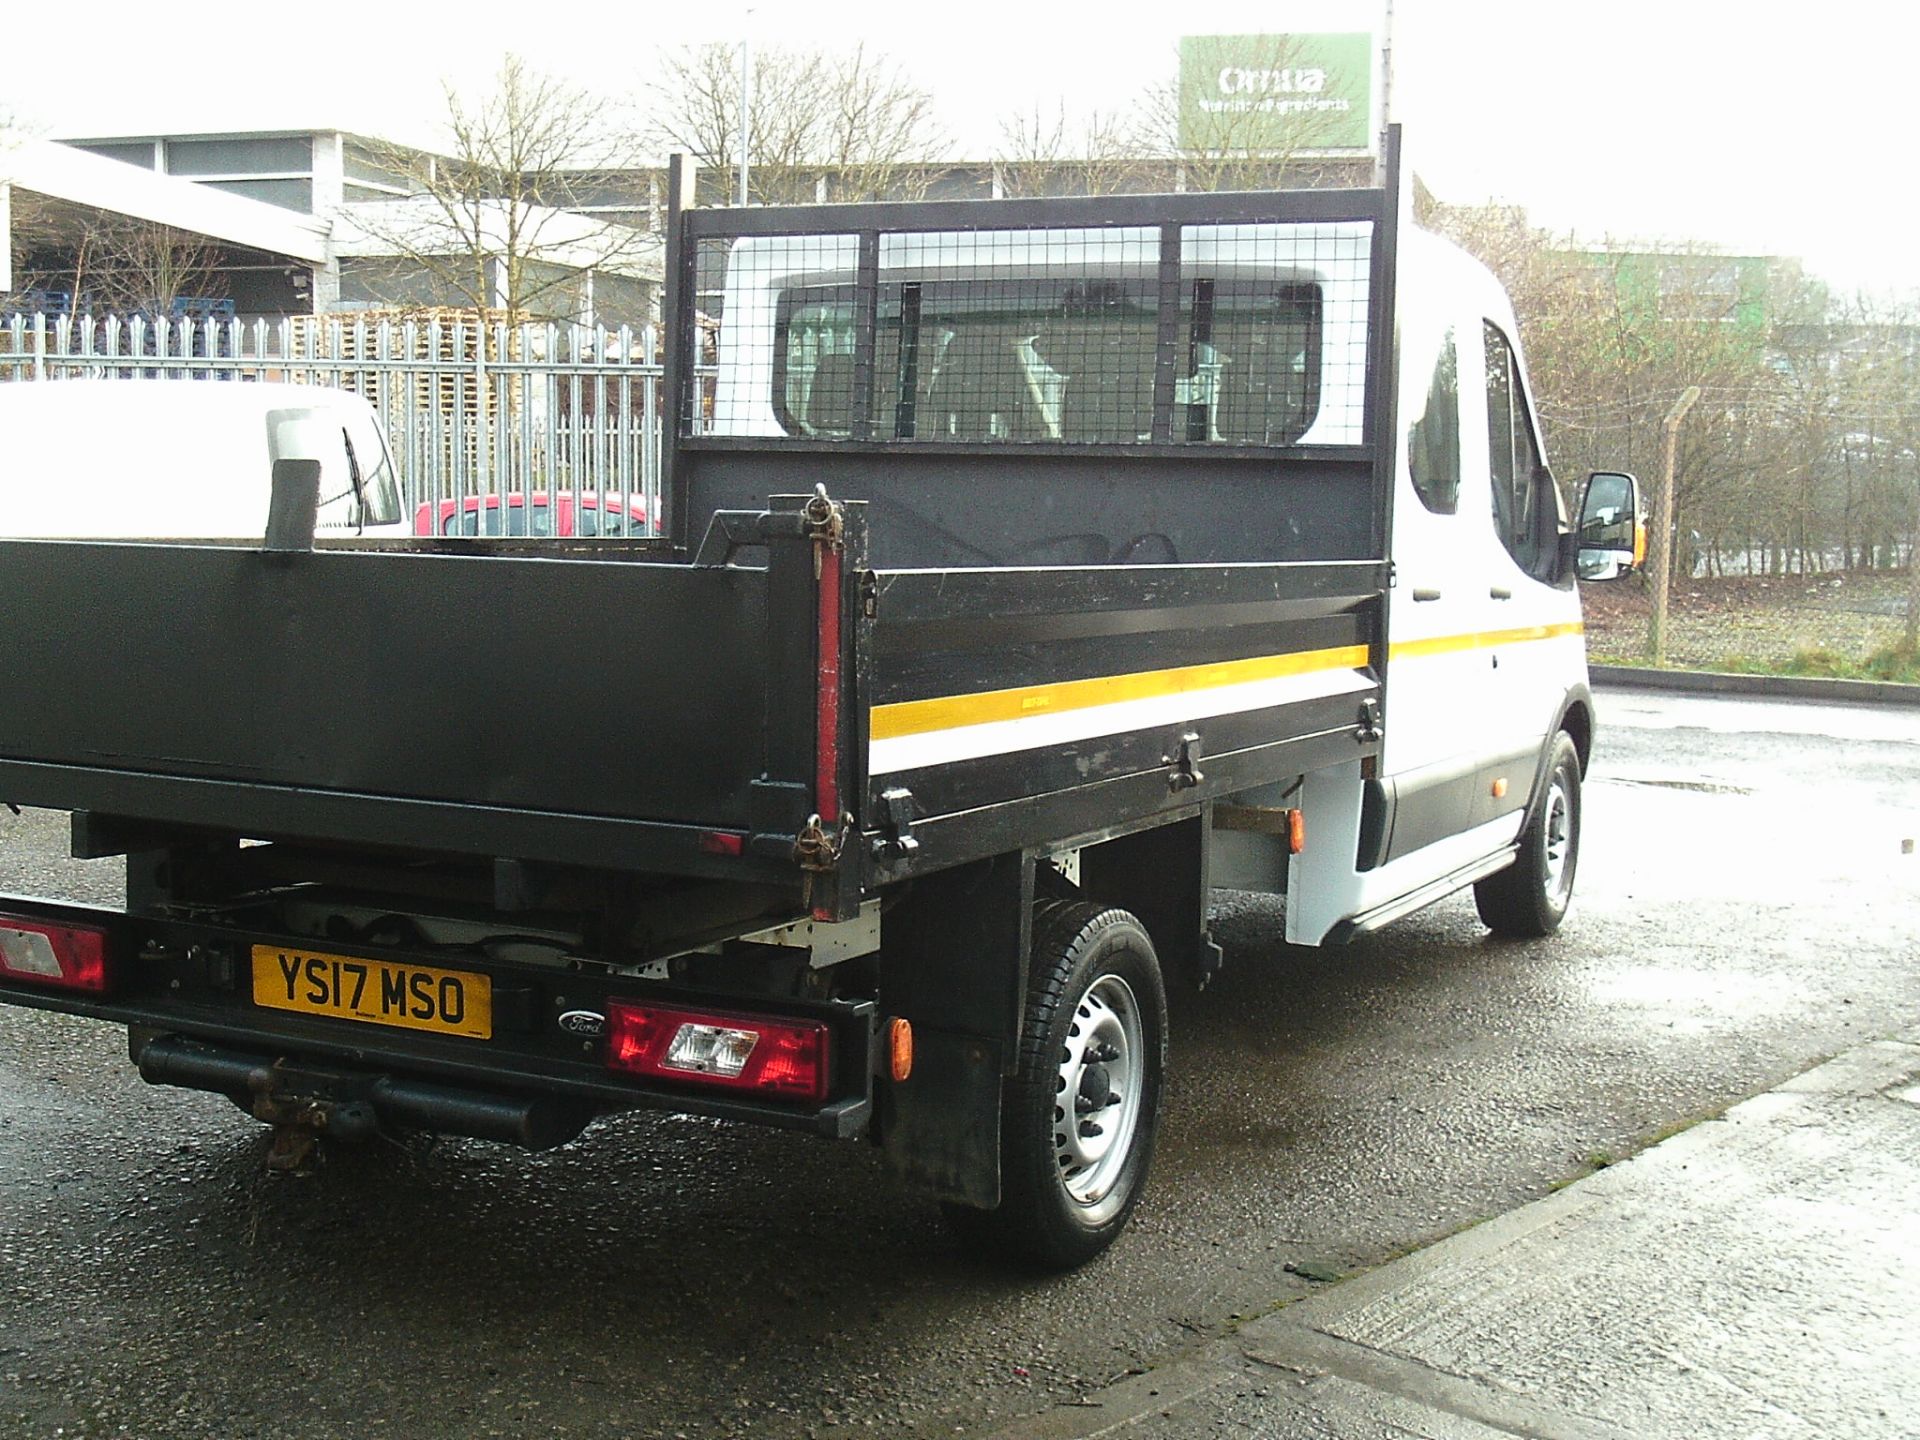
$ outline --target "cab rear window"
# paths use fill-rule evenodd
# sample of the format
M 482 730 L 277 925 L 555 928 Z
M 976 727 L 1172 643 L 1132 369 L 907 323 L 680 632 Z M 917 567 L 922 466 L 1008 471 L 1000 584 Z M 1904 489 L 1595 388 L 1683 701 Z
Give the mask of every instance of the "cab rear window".
M 879 290 L 867 404 L 871 437 L 951 442 L 1016 441 L 1123 444 L 1152 442 L 1160 358 L 1155 280 L 1144 277 L 1027 277 L 887 282 Z M 1318 406 L 1321 292 L 1311 283 L 1197 276 L 1182 283 L 1179 335 L 1172 374 L 1172 441 L 1290 445 L 1311 427 Z M 782 291 L 776 311 L 772 409 L 788 435 L 835 439 L 852 437 L 861 378 L 857 366 L 857 296 L 852 286 L 810 286 Z

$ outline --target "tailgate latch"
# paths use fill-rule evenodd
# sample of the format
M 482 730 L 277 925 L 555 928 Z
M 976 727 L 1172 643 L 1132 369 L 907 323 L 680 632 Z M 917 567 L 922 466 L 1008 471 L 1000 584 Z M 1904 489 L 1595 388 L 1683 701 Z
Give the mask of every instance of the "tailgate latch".
M 802 515 L 807 535 L 814 543 L 814 571 L 816 580 L 822 577 L 826 553 L 840 550 L 844 544 L 845 514 L 843 508 L 829 497 L 824 483 L 820 483 L 803 508 Z
M 794 841 L 794 856 L 799 865 L 806 870 L 816 872 L 831 872 L 838 864 L 848 830 L 848 823 L 845 817 L 833 831 L 826 830 L 819 814 L 812 814 Z
M 883 863 L 894 863 L 911 858 L 920 849 L 920 841 L 913 833 L 913 822 L 917 807 L 912 791 L 905 788 L 890 788 L 881 793 L 880 835 L 873 843 L 874 858 Z
M 1378 699 L 1369 697 L 1360 703 L 1357 720 L 1356 741 L 1362 744 L 1371 744 L 1379 742 L 1383 736 L 1381 708 Z
M 1196 732 L 1187 732 L 1181 736 L 1175 754 L 1163 756 L 1162 763 L 1170 768 L 1168 779 L 1170 790 L 1177 792 L 1197 787 L 1205 779 L 1204 772 L 1198 767 L 1203 747 L 1201 738 Z
M 805 873 L 802 893 L 803 903 L 811 908 L 814 903 L 815 875 L 831 874 L 837 870 L 853 825 L 851 816 L 843 814 L 830 830 L 818 813 L 811 815 L 794 841 L 793 852 L 795 860 Z M 823 914 L 815 918 L 829 918 Z

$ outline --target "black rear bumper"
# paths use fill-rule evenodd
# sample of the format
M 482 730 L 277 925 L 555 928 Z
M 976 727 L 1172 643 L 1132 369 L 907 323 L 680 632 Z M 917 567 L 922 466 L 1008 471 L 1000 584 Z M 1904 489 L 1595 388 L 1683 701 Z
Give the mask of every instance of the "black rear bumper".
M 430 1035 L 334 1019 L 289 1014 L 253 1003 L 242 958 L 254 941 L 286 944 L 288 939 L 212 925 L 128 916 L 123 912 L 0 896 L 0 912 L 109 929 L 114 979 L 107 995 L 90 995 L 0 980 L 0 1003 L 91 1017 L 129 1027 L 131 1056 L 146 1080 L 229 1095 L 251 1109 L 262 1095 L 279 1104 L 314 1102 L 330 1107 L 346 1130 L 365 1121 L 541 1147 L 565 1142 L 595 1115 L 650 1108 L 734 1120 L 841 1139 L 865 1134 L 873 1114 L 876 1007 L 869 1001 L 760 1000 L 742 994 L 698 992 L 625 977 L 502 964 L 479 956 L 459 956 L 459 967 L 488 974 L 496 995 L 497 1034 L 487 1041 Z M 563 1030 L 556 1016 L 569 1011 L 599 1011 L 617 997 L 821 1020 L 830 1029 L 832 1062 L 827 1098 L 817 1106 L 732 1093 L 657 1085 L 606 1068 L 604 1039 Z M 372 958 L 449 964 L 447 955 L 420 957 L 376 946 L 352 946 Z

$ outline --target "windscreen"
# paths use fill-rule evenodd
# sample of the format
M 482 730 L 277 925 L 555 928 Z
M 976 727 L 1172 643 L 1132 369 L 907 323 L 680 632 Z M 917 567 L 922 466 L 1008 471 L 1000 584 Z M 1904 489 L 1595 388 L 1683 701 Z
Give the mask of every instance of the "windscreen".
M 401 520 L 402 508 L 394 467 L 386 441 L 370 413 L 349 409 L 342 434 L 349 471 L 347 490 L 335 514 L 329 513 L 326 502 L 340 496 L 339 490 L 323 490 L 319 528 L 395 525 Z
M 458 512 L 445 517 L 442 526 L 442 535 L 468 537 L 524 537 L 549 538 L 554 535 L 553 513 L 547 500 L 543 498 L 525 504 L 519 495 L 470 497 Z

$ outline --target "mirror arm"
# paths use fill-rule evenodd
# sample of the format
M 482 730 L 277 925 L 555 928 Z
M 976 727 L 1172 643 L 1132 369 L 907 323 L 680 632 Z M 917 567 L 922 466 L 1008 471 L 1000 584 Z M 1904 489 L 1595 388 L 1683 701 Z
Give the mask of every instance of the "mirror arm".
M 1562 577 L 1576 573 L 1577 559 L 1580 546 L 1580 536 L 1578 530 L 1565 530 L 1558 535 L 1557 575 Z

